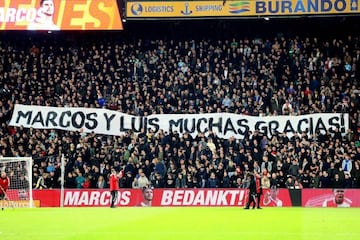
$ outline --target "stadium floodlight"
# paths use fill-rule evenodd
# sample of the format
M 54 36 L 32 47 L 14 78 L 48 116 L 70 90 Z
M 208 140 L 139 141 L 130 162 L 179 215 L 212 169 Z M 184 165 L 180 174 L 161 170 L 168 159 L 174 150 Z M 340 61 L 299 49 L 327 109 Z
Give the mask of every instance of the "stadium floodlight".
M 33 207 L 32 180 L 32 157 L 0 157 L 0 170 L 5 172 L 10 181 L 9 187 L 6 191 L 6 200 L 0 201 L 0 207 L 5 208 L 9 207 L 14 208 L 24 208 Z

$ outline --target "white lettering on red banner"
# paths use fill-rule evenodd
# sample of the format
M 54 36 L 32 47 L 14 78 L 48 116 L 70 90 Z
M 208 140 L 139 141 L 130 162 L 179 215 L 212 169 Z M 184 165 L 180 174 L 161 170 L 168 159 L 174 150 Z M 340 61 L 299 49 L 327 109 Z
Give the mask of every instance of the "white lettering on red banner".
M 109 191 L 95 191 L 97 190 L 91 191 L 70 191 L 70 190 L 65 192 L 64 206 L 106 206 L 110 204 L 111 195 Z M 130 202 L 131 192 L 129 191 L 119 191 L 118 199 L 117 200 L 116 204 L 118 205 L 125 206 L 129 204 Z
M 198 191 L 181 189 L 182 190 L 164 190 L 162 196 L 160 204 L 162 206 L 228 206 L 243 205 L 244 196 L 245 194 L 245 190 L 196 190 Z

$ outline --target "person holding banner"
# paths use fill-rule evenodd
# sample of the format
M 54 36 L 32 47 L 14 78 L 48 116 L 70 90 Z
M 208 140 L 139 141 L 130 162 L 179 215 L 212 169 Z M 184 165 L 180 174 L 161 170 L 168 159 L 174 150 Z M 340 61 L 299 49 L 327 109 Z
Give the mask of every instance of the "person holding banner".
M 10 183 L 10 181 L 5 172 L 6 171 L 2 171 L 1 173 L 0 182 L 0 201 L 8 200 L 6 196 L 6 192 L 9 187 Z M 2 205 L 1 209 L 4 210 L 4 208 Z
M 60 29 L 53 21 L 53 17 L 55 9 L 53 0 L 41 0 L 40 3 L 40 7 L 38 10 L 38 15 L 33 22 L 28 25 L 28 30 L 60 30 Z

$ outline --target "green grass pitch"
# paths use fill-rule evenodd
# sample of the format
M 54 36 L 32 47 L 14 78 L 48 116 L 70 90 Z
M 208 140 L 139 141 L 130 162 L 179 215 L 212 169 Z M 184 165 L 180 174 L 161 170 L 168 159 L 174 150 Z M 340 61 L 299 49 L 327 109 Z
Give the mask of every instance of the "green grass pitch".
M 145 239 L 168 240 L 175 239 L 196 240 L 235 239 L 239 240 L 250 239 L 287 239 L 292 240 L 299 239 L 310 240 L 315 239 L 319 240 L 340 239 L 360 239 L 360 208 L 345 209 L 331 208 L 266 208 L 259 210 L 245 210 L 241 208 L 229 207 L 181 207 L 167 208 L 163 207 L 143 208 L 132 207 L 128 208 L 48 208 L 26 209 L 6 209 L 0 212 L 0 240 L 93 240 L 140 240 Z

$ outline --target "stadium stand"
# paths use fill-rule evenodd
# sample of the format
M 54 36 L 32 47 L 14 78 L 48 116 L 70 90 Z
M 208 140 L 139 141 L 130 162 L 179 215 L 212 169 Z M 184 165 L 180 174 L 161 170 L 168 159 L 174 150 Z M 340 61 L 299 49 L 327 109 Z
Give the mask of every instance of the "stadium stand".
M 138 188 L 149 183 L 156 188 L 190 187 L 242 187 L 246 172 L 255 170 L 264 174 L 264 186 L 288 187 L 291 178 L 306 188 L 325 188 L 339 185 L 340 180 L 343 187 L 360 187 L 360 100 L 359 77 L 360 45 L 358 31 L 339 33 L 350 20 L 335 24 L 338 20 L 311 28 L 312 22 L 293 21 L 287 22 L 241 24 L 235 21 L 191 23 L 159 23 L 158 28 L 133 24 L 131 28 L 137 31 L 118 33 L 26 33 L 2 33 L 0 44 L 0 125 L 0 156 L 33 156 L 34 188 L 40 177 L 44 178 L 46 188 L 60 188 L 60 154 L 67 156 L 65 187 L 70 188 L 105 188 L 111 167 L 124 171 L 121 188 Z M 227 112 L 257 116 L 292 115 L 339 112 L 350 114 L 350 129 L 345 135 L 329 133 L 288 137 L 283 133 L 278 133 L 270 139 L 258 132 L 250 132 L 244 140 L 234 139 L 221 139 L 213 133 L 206 136 L 199 134 L 194 138 L 187 134 L 181 136 L 173 132 L 145 133 L 135 134 L 129 131 L 123 136 L 107 136 L 55 130 L 26 129 L 7 125 L 15 103 L 48 106 L 56 106 L 106 108 L 139 116 L 155 113 L 202 113 Z

